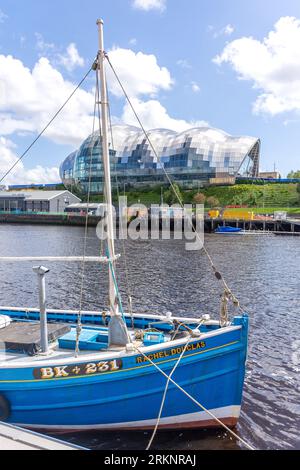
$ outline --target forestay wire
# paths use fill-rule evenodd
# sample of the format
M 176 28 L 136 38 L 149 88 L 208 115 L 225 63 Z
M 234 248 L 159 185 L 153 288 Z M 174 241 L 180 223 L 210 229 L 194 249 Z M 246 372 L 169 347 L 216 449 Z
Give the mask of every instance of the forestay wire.
M 133 105 L 131 100 L 120 79 L 114 67 L 111 62 L 109 57 L 106 52 L 105 56 L 118 83 L 120 87 L 123 92 L 126 99 L 146 138 L 154 154 L 157 159 L 157 161 L 162 162 L 141 120 L 138 114 Z M 226 299 L 232 300 L 234 306 L 239 308 L 242 313 L 243 311 L 238 300 L 229 287 L 226 281 L 218 269 L 217 269 L 211 256 L 204 244 L 203 245 L 203 249 L 208 259 L 215 276 L 218 280 L 222 282 Z M 164 165 L 161 165 L 164 173 L 179 203 L 182 209 L 184 209 L 183 201 L 177 189 L 169 175 L 165 169 Z M 199 235 L 195 229 L 195 235 L 200 243 L 201 240 Z M 192 219 L 189 218 L 190 222 L 193 228 Z
M 128 302 L 128 307 L 131 318 L 132 326 L 133 328 L 134 326 L 133 310 L 132 303 L 132 291 L 130 282 L 129 277 L 129 272 L 127 260 L 127 252 L 125 244 L 124 235 L 124 231 L 122 214 L 119 214 L 119 229 L 121 232 L 122 247 L 124 263 L 125 276 L 126 286 L 126 290 Z M 111 147 L 113 152 L 115 152 L 114 140 L 112 126 L 112 118 L 111 113 L 110 102 L 108 99 L 108 110 L 110 130 L 111 140 Z M 117 198 L 119 202 L 120 197 L 119 182 L 117 173 L 116 162 L 115 164 L 115 177 L 117 193 Z M 107 95 L 109 94 L 108 87 L 107 89 Z

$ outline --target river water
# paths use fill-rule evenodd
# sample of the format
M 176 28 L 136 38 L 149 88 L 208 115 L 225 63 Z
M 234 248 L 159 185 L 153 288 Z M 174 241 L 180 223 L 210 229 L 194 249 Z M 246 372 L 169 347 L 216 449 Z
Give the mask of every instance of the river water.
M 250 316 L 249 354 L 241 415 L 236 432 L 257 449 L 300 449 L 300 238 L 257 235 L 236 236 L 206 235 L 205 243 L 216 264 Z M 128 273 L 127 283 L 124 256 L 119 262 L 119 277 L 120 287 L 126 307 L 125 291 L 131 290 L 133 298 L 133 307 L 135 312 L 163 313 L 170 311 L 178 315 L 200 315 L 207 312 L 214 318 L 218 317 L 221 290 L 203 253 L 185 251 L 184 241 L 126 241 L 125 245 Z M 84 230 L 80 227 L 57 227 L 2 224 L 0 228 L 0 256 L 82 255 Z M 37 307 L 38 299 L 36 276 L 31 270 L 32 263 L 0 264 L 1 305 Z M 204 430 L 189 432 L 158 432 L 152 448 L 160 450 L 240 449 L 242 445 L 222 430 Z M 78 309 L 80 282 L 80 264 L 51 264 L 47 280 L 48 307 Z M 64 436 L 67 440 L 94 449 L 117 450 L 132 450 L 145 449 L 150 436 L 148 432 L 89 433 Z M 107 302 L 107 266 L 87 264 L 83 297 L 84 309 L 105 309 Z M 98 255 L 99 243 L 95 235 L 95 228 L 88 231 L 87 249 L 88 255 Z M 121 242 L 117 242 L 117 251 L 123 253 L 123 247 Z

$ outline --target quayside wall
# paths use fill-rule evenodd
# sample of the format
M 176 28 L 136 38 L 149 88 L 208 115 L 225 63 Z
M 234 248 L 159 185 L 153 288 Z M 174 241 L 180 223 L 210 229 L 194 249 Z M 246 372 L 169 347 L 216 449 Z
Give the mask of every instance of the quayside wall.
M 258 231 L 283 232 L 290 233 L 288 232 L 299 233 L 300 231 L 300 219 L 275 220 L 270 218 L 263 218 L 251 220 L 221 219 L 223 218 L 211 219 L 206 217 L 204 221 L 204 231 L 207 233 L 212 233 L 219 226 L 231 226 L 241 228 L 245 230 Z M 70 226 L 85 226 L 86 218 L 84 215 L 64 214 L 0 214 L 0 223 L 19 224 L 59 225 Z M 89 216 L 88 221 L 88 225 L 92 227 L 96 227 L 101 218 L 96 216 Z M 174 230 L 174 219 L 170 219 L 170 231 Z M 151 230 L 151 219 L 149 216 L 148 221 L 148 226 Z M 159 219 L 159 227 L 162 228 L 162 219 Z M 178 220 L 175 225 L 178 227 Z M 182 228 L 185 226 L 182 222 Z

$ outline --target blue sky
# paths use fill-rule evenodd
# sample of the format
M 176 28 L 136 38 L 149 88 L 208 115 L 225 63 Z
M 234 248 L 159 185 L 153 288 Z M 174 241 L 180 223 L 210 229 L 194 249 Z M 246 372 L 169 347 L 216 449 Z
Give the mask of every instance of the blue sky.
M 97 32 L 95 22 L 98 16 L 104 18 L 106 46 L 147 127 L 172 127 L 176 130 L 183 130 L 203 121 L 234 135 L 248 135 L 262 138 L 261 170 L 272 170 L 274 165 L 285 175 L 289 170 L 300 168 L 299 132 L 300 128 L 300 54 L 300 2 L 296 0 L 173 0 L 52 0 L 0 0 L 0 168 L 1 174 L 24 149 L 86 71 L 97 52 Z M 57 178 L 57 167 L 91 130 L 92 94 L 94 83 L 91 76 L 71 107 L 48 135 L 37 144 L 8 182 L 25 181 L 45 182 Z M 115 120 L 133 121 L 113 82 L 110 89 L 112 110 Z

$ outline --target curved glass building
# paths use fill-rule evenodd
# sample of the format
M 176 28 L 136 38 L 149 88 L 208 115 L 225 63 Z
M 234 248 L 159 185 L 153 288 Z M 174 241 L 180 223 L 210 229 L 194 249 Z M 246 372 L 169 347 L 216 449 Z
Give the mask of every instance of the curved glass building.
M 197 187 L 202 184 L 237 176 L 257 176 L 259 169 L 260 147 L 260 140 L 252 137 L 234 137 L 218 129 L 206 127 L 193 128 L 180 133 L 164 129 L 155 129 L 147 132 L 158 155 L 157 159 L 142 131 L 136 127 L 124 125 L 114 125 L 113 130 L 113 142 L 110 146 L 112 185 L 131 187 L 151 186 L 167 182 L 163 167 L 173 180 L 184 187 L 189 188 Z M 60 174 L 65 187 L 78 186 L 86 192 L 91 180 L 91 192 L 95 193 L 103 191 L 103 168 L 101 154 L 101 140 L 98 132 L 91 135 L 86 139 L 78 150 L 67 157 L 60 167 Z

